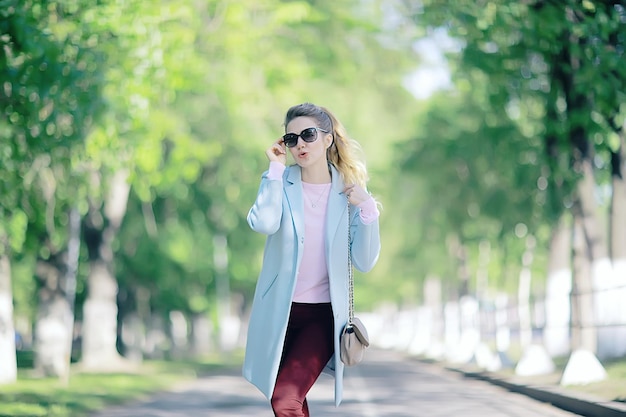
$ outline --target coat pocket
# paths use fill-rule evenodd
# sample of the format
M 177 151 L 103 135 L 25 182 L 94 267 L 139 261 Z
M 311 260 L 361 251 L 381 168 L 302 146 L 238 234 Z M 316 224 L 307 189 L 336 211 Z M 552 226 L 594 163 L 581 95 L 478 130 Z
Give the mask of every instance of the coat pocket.
M 277 273 L 271 280 L 267 286 L 263 291 L 261 297 L 261 299 L 265 298 L 265 297 L 274 285 L 275 281 L 276 282 L 278 275 Z

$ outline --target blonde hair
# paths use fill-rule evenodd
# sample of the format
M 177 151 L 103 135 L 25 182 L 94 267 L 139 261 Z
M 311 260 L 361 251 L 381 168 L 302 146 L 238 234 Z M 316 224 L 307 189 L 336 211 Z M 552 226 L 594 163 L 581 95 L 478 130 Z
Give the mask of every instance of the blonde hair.
M 357 184 L 366 189 L 366 184 L 369 179 L 361 146 L 357 141 L 349 137 L 344 126 L 327 108 L 310 103 L 304 103 L 291 107 L 287 112 L 285 118 L 285 127 L 292 120 L 298 117 L 309 117 L 316 120 L 319 128 L 331 132 L 333 137 L 333 141 L 327 151 L 327 159 L 339 172 L 345 184 Z

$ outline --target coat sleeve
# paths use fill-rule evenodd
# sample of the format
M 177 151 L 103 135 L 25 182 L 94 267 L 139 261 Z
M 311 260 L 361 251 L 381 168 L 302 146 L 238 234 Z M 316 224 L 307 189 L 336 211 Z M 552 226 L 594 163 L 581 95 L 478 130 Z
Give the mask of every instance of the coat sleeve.
M 249 211 L 247 217 L 248 225 L 255 231 L 263 234 L 270 235 L 276 233 L 280 226 L 282 214 L 282 197 L 283 189 L 281 180 L 271 180 L 267 178 L 268 170 L 262 176 L 261 181 L 256 199 Z
M 379 225 L 379 220 L 377 219 L 373 222 L 367 225 L 362 222 L 359 213 L 359 209 L 355 209 L 352 214 L 350 231 L 351 235 L 351 254 L 354 267 L 361 272 L 368 272 L 374 267 L 377 262 L 379 255 L 381 246 L 380 242 Z

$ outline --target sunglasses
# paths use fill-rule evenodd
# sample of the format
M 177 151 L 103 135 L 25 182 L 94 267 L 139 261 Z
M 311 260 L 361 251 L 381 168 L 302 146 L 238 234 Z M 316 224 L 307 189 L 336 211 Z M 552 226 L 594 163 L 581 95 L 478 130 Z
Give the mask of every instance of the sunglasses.
M 309 143 L 313 142 L 317 140 L 317 130 L 321 131 L 325 133 L 329 133 L 328 131 L 317 127 L 310 127 L 302 130 L 300 134 L 292 133 L 288 133 L 283 136 L 283 141 L 286 146 L 290 148 L 296 146 L 298 141 L 299 136 L 303 141 Z

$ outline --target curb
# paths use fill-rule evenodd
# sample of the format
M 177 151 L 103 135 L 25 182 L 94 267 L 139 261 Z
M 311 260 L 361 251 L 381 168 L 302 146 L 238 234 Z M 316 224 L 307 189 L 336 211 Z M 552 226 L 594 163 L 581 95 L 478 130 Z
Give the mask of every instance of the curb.
M 586 399 L 581 396 L 573 396 L 565 393 L 555 387 L 549 386 L 535 386 L 513 383 L 502 378 L 495 377 L 486 372 L 473 372 L 451 367 L 444 367 L 448 370 L 463 374 L 465 377 L 472 378 L 488 382 L 492 384 L 500 386 L 514 392 L 522 394 L 542 402 L 549 403 L 558 408 L 580 415 L 590 417 L 621 417 L 626 416 L 626 403 L 611 401 L 599 401 L 595 399 Z

